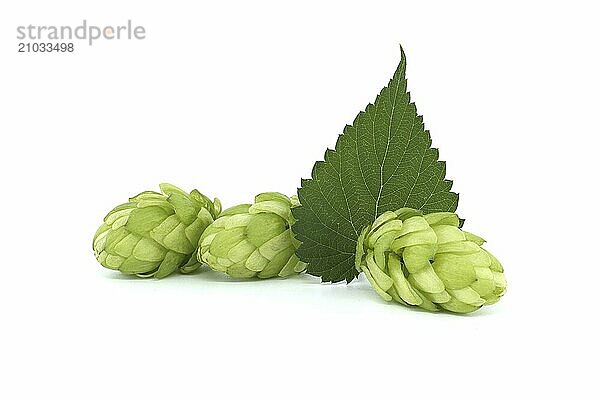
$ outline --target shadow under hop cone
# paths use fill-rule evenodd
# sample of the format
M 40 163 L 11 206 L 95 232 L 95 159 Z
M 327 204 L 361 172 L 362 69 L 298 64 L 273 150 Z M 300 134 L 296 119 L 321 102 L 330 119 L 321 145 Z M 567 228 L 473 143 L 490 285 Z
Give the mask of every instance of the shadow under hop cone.
M 197 244 L 201 235 L 220 213 L 221 205 L 218 199 L 212 201 L 197 190 L 187 193 L 172 185 L 163 183 L 160 187 L 161 193 L 150 191 L 142 192 L 125 203 L 118 206 L 108 213 L 94 237 L 93 247 L 96 258 L 104 267 L 139 276 L 162 278 L 178 269 L 184 273 L 192 272 L 201 266 L 196 257 Z
M 294 237 L 290 227 L 295 222 L 290 209 L 299 204 L 295 197 L 289 198 L 283 194 L 271 192 L 257 195 L 254 204 L 242 204 L 225 210 L 204 232 L 200 240 L 198 258 L 213 269 L 238 278 L 269 278 L 277 276 L 286 276 L 304 271 L 307 265 L 298 259 L 295 253 L 299 243 Z
M 467 313 L 472 312 L 483 306 L 496 303 L 506 290 L 506 282 L 501 264 L 494 256 L 480 246 L 484 243 L 483 239 L 460 229 L 458 215 L 446 212 L 423 215 L 421 211 L 406 208 L 392 212 L 386 212 L 376 219 L 372 225 L 364 229 L 357 244 L 356 261 L 357 270 L 364 272 L 368 280 L 381 297 L 388 301 L 393 300 L 406 305 L 416 306 L 432 311 L 443 309 L 458 313 Z

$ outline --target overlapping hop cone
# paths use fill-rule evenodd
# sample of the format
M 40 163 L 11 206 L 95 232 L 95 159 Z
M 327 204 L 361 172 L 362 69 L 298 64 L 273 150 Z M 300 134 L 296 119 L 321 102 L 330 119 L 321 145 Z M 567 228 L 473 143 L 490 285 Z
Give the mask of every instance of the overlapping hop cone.
M 495 303 L 506 291 L 506 282 L 501 264 L 494 256 L 481 247 L 484 239 L 459 229 L 459 219 L 456 214 L 445 212 L 424 215 L 418 210 L 404 208 L 393 212 L 386 212 L 377 218 L 372 225 L 365 228 L 359 238 L 356 255 L 356 266 L 358 270 L 364 272 L 368 280 L 381 297 L 388 301 L 394 300 L 400 303 L 433 311 L 442 309 L 458 313 L 470 313 L 483 306 Z
M 178 269 L 184 273 L 192 272 L 201 265 L 196 258 L 197 243 L 202 233 L 217 217 L 221 210 L 221 205 L 218 199 L 212 201 L 197 190 L 187 193 L 171 184 L 160 184 L 160 192 L 148 191 L 142 192 L 125 203 L 118 206 L 108 213 L 94 237 L 93 244 L 95 255 L 100 264 L 107 268 L 142 277 L 150 277 L 163 278 Z
M 294 237 L 290 227 L 295 222 L 290 209 L 298 204 L 296 197 L 289 198 L 281 193 L 270 192 L 257 195 L 254 204 L 243 204 L 227 209 L 205 230 L 200 239 L 198 258 L 213 269 L 237 278 L 269 278 L 277 276 L 281 277 L 301 272 L 306 269 L 306 264 L 298 259 L 295 253 L 299 243 Z

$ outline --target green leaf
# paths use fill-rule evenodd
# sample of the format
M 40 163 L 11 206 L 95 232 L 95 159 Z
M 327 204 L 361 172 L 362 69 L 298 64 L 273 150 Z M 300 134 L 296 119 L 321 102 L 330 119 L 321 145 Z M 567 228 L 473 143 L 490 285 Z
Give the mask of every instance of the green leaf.
M 352 126 L 346 126 L 336 143 L 335 150 L 326 149 L 324 161 L 316 161 L 312 171 L 312 179 L 303 180 L 298 192 L 301 206 L 293 209 L 293 214 L 297 221 L 293 226 L 293 230 L 301 244 L 297 252 L 298 257 L 309 264 L 308 273 L 322 278 L 324 282 L 352 281 L 358 274 L 355 265 L 355 252 L 357 240 L 363 228 L 374 221 L 383 212 L 396 210 L 403 207 L 419 209 L 426 213 L 442 211 L 455 211 L 458 203 L 458 194 L 451 192 L 452 182 L 445 179 L 445 163 L 438 160 L 438 150 L 432 148 L 429 132 L 425 130 L 422 117 L 417 114 L 416 106 L 410 100 L 405 77 L 406 61 L 404 52 L 401 48 L 401 61 L 387 87 L 382 90 L 373 104 L 369 104 L 364 112 L 359 113 Z

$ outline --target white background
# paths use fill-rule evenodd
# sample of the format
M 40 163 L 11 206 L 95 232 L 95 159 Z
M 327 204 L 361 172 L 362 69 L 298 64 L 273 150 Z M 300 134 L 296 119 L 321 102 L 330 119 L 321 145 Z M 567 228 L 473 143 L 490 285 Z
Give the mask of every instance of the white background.
M 1 269 L 0 288 L 0 397 L 5 399 L 44 398 L 140 399 L 167 398 L 400 398 L 598 398 L 598 203 L 599 15 L 592 2 L 418 2 L 282 1 L 162 2 L 108 0 L 96 1 L 3 1 L 0 10 Z M 510 289 L 498 304 L 468 316 L 424 313 L 381 301 L 363 279 L 350 284 L 322 285 L 312 276 L 257 282 L 234 281 L 207 270 L 192 276 L 175 276 L 159 281 L 127 278 L 99 267 L 90 248 L 93 234 L 105 213 L 129 196 L 165 181 L 221 198 L 225 206 L 250 201 L 257 192 L 272 190 L 293 194 L 316 160 L 389 80 L 400 58 L 399 43 L 407 53 L 409 88 L 460 196 L 459 214 L 467 219 L 466 229 L 488 238 L 488 247 L 503 262 Z M 84 18 L 96 25 L 142 24 L 147 30 L 144 41 L 77 43 L 73 54 L 18 54 L 17 25 L 79 25 Z

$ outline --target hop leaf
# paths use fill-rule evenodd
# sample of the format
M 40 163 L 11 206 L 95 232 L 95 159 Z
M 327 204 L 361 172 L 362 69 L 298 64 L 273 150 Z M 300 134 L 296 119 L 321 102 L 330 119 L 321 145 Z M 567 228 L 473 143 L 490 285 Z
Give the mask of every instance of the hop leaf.
M 357 240 L 363 228 L 371 223 L 384 212 L 406 207 L 417 209 L 427 213 L 442 211 L 455 212 L 458 201 L 458 194 L 451 192 L 452 182 L 445 179 L 445 163 L 438 160 L 438 150 L 432 148 L 429 132 L 425 130 L 422 117 L 417 114 L 416 106 L 410 100 L 405 77 L 406 61 L 404 53 L 401 48 L 401 61 L 387 87 L 382 90 L 373 104 L 369 104 L 364 112 L 359 113 L 352 126 L 347 126 L 339 137 L 334 150 L 327 149 L 324 161 L 315 162 L 312 173 L 312 179 L 304 180 L 297 193 L 302 206 L 294 209 L 293 214 L 297 220 L 292 229 L 302 244 L 297 251 L 298 258 L 309 264 L 307 273 L 321 277 L 323 281 L 337 282 L 345 279 L 348 283 L 357 276 L 358 272 L 355 267 L 355 253 Z

